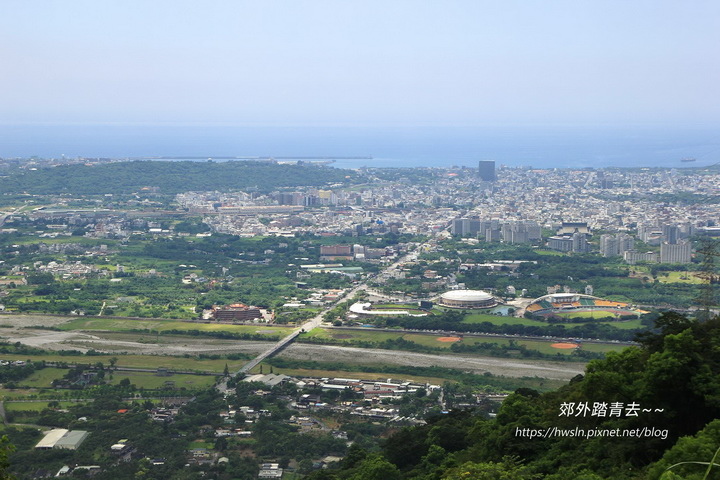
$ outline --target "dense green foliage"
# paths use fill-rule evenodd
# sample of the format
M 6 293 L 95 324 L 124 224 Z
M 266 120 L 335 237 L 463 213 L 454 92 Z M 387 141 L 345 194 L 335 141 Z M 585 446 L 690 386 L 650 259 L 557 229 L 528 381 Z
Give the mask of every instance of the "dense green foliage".
M 68 193 L 83 195 L 123 194 L 138 191 L 144 187 L 159 187 L 161 194 L 172 194 L 189 191 L 237 190 L 251 188 L 266 191 L 279 187 L 316 186 L 347 181 L 346 176 L 353 175 L 351 171 L 310 166 L 282 165 L 264 162 L 236 161 L 229 162 L 151 161 L 134 161 L 130 162 L 119 162 L 88 166 L 81 164 L 76 164 L 29 171 L 19 171 L 0 179 L 0 191 L 8 193 L 55 194 Z
M 707 462 L 704 466 L 690 463 L 676 467 L 662 478 L 700 479 L 720 442 L 720 385 L 720 318 L 700 323 L 669 312 L 657 320 L 658 333 L 647 333 L 642 337 L 640 346 L 609 354 L 606 359 L 590 361 L 584 376 L 579 376 L 559 390 L 542 394 L 522 388 L 503 402 L 496 419 L 490 420 L 465 411 L 429 419 L 428 425 L 401 430 L 386 441 L 380 457 L 354 452 L 359 460 L 330 475 L 326 473 L 312 478 L 352 478 L 364 469 L 385 461 L 399 470 L 402 479 L 464 479 L 541 478 L 549 480 L 658 479 L 669 465 L 681 462 Z M 619 415 L 561 414 L 563 406 L 568 404 L 593 406 L 596 402 L 623 402 L 623 412 Z M 652 429 L 657 434 L 605 436 L 541 434 L 532 439 L 521 433 L 523 429 L 549 431 L 555 428 L 564 431 L 636 431 L 643 428 Z M 629 404 L 639 404 L 638 416 L 627 414 Z M 709 478 L 718 478 L 716 469 Z
M 408 329 L 487 333 L 527 336 L 549 336 L 561 338 L 597 338 L 627 341 L 632 341 L 637 333 L 644 329 L 620 329 L 613 326 L 596 322 L 589 322 L 579 326 L 568 327 L 560 324 L 537 325 L 505 324 L 497 325 L 491 322 L 469 323 L 461 323 L 453 311 L 443 315 L 423 317 L 389 317 L 375 322 L 382 326 L 395 327 L 400 327 Z

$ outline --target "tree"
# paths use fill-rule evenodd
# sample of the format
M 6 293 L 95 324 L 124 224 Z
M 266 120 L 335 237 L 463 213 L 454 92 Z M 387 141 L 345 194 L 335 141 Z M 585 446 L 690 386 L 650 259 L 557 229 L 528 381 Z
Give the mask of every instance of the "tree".
M 215 440 L 214 447 L 214 449 L 221 452 L 227 449 L 228 445 L 228 439 L 224 437 L 220 437 Z
M 349 480 L 401 480 L 401 474 L 397 467 L 379 455 L 371 455 L 361 462 L 349 478 Z
M 720 440 L 720 420 L 714 420 L 696 435 L 692 437 L 681 437 L 676 444 L 663 455 L 662 459 L 649 468 L 650 478 L 672 479 L 676 478 L 689 479 L 702 479 L 704 474 L 708 467 L 708 463 L 713 459 L 715 463 L 719 463 L 716 457 Z M 720 471 L 720 466 L 713 466 L 711 472 Z M 715 478 L 713 475 L 706 478 Z
M 505 457 L 502 462 L 492 462 L 482 463 L 468 462 L 460 466 L 450 470 L 443 478 L 443 480 L 464 480 L 468 479 L 479 480 L 529 480 L 542 478 L 540 475 L 536 475 L 531 473 L 528 467 L 520 465 L 516 459 L 509 457 Z
M 298 464 L 298 473 L 300 473 L 304 475 L 308 474 L 312 471 L 313 467 L 313 462 L 309 459 L 302 459 Z
M 16 448 L 10 442 L 7 435 L 3 435 L 0 439 L 0 480 L 14 480 L 14 476 L 10 475 L 8 471 L 10 465 L 9 460 L 9 454 L 13 452 Z

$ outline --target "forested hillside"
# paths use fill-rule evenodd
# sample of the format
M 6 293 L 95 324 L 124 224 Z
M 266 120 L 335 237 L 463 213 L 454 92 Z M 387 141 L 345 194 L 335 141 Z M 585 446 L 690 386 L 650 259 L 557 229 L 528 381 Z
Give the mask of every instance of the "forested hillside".
M 369 452 L 356 448 L 350 450 L 339 471 L 319 472 L 310 477 L 316 480 L 323 479 L 471 479 L 476 480 L 523 479 L 573 480 L 630 479 L 720 479 L 720 467 L 716 466 L 705 478 L 707 466 L 720 444 L 720 319 L 699 323 L 668 312 L 657 321 L 657 331 L 641 337 L 641 346 L 629 348 L 620 353 L 609 353 L 606 359 L 591 361 L 584 376 L 579 376 L 557 391 L 541 394 L 529 389 L 518 390 L 505 401 L 494 419 L 487 419 L 469 412 L 455 412 L 432 419 L 427 425 L 399 430 L 385 442 L 381 452 Z M 607 403 L 608 409 L 601 415 L 597 404 Z M 618 416 L 612 410 L 612 404 L 622 404 Z M 686 463 L 666 470 L 678 462 L 702 462 L 706 464 Z
M 84 195 L 123 194 L 135 192 L 145 187 L 158 187 L 161 194 L 173 194 L 186 191 L 234 190 L 251 188 L 266 191 L 279 187 L 306 186 L 322 186 L 330 183 L 345 182 L 352 171 L 305 165 L 283 165 L 265 162 L 237 161 L 219 162 L 165 161 L 130 161 L 91 165 L 77 164 L 32 170 L 16 170 L 8 176 L 0 179 L 0 191 L 9 194 L 25 193 L 36 194 L 53 194 L 68 193 Z

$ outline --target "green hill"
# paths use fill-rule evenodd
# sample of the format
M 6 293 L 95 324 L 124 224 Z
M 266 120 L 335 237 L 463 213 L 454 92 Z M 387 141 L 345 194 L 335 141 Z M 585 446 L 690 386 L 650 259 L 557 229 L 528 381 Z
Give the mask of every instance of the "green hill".
M 658 320 L 656 333 L 644 334 L 639 347 L 631 347 L 619 353 L 609 353 L 606 359 L 590 361 L 584 376 L 580 375 L 559 390 L 542 394 L 529 389 L 520 389 L 504 401 L 494 420 L 466 411 L 457 411 L 430 419 L 427 425 L 402 429 L 387 439 L 380 454 L 351 447 L 340 471 L 315 473 L 313 479 L 366 479 L 394 478 L 426 480 L 487 479 L 601 480 L 606 479 L 720 479 L 720 466 L 715 466 L 706 478 L 707 465 L 720 445 L 720 342 L 720 318 L 700 324 L 674 313 L 666 313 Z
M 322 186 L 332 183 L 346 182 L 355 175 L 353 171 L 324 167 L 301 165 L 283 165 L 266 162 L 236 161 L 222 162 L 161 161 L 131 161 L 91 165 L 76 164 L 35 170 L 16 171 L 0 180 L 0 191 L 9 194 L 27 193 L 32 194 L 57 194 L 68 193 L 84 195 L 117 194 L 126 194 L 138 191 L 144 187 L 158 187 L 161 194 L 174 194 L 186 191 L 237 190 L 255 188 L 260 191 L 268 191 L 280 187 L 309 186 Z

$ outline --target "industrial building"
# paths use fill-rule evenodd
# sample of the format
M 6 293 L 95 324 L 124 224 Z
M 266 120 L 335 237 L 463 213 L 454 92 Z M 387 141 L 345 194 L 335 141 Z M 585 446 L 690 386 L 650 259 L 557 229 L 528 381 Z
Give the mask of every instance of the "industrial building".
M 245 322 L 263 318 L 262 312 L 259 308 L 238 303 L 227 306 L 218 307 L 214 307 L 212 313 L 213 320 L 214 319 L 221 322 Z
M 72 431 L 65 429 L 53 429 L 46 433 L 42 440 L 34 447 L 37 449 L 42 449 L 46 450 L 55 449 L 61 449 L 76 450 L 89 434 L 87 431 L 77 430 Z
M 321 260 L 335 260 L 339 259 L 346 260 L 353 260 L 353 254 L 351 245 L 322 245 L 320 249 Z

